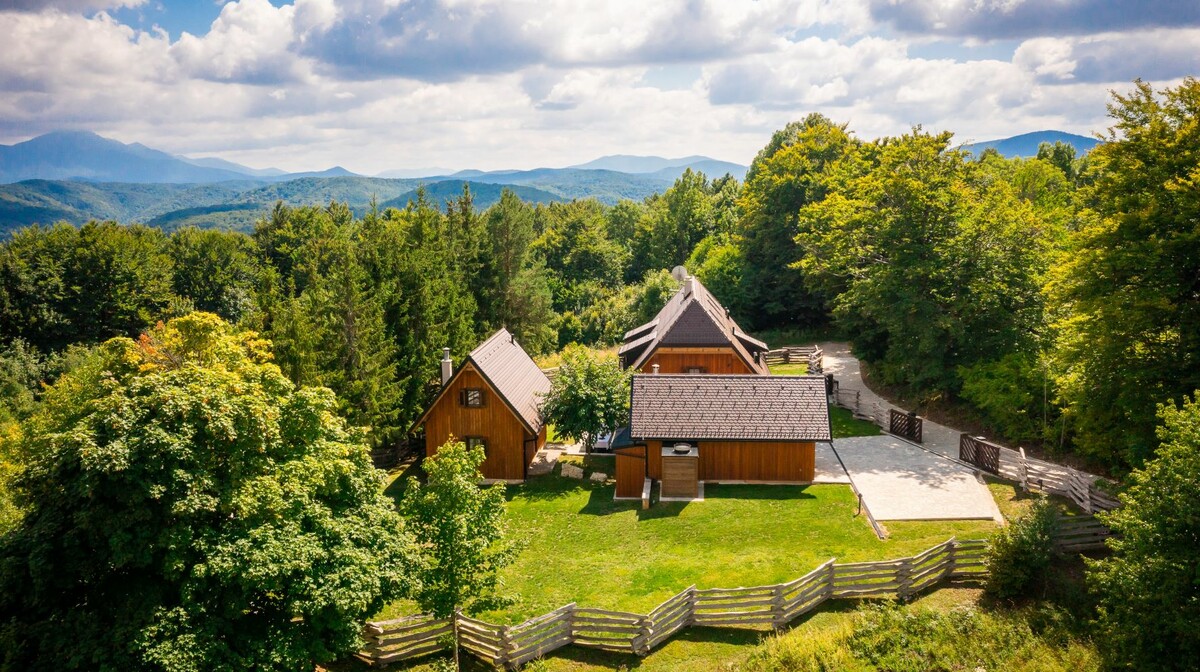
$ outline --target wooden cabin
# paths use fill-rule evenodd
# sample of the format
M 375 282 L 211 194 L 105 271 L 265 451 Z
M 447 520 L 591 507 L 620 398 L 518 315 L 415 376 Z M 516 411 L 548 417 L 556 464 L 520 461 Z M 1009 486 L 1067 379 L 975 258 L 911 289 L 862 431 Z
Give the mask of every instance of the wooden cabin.
M 547 433 L 539 411 L 540 398 L 550 391 L 550 381 L 506 329 L 500 329 L 471 352 L 455 371 L 447 348 L 442 359 L 442 387 L 433 402 L 413 427 L 424 427 L 426 456 L 431 456 L 452 437 L 472 445 L 482 445 L 487 457 L 481 468 L 486 481 L 521 482 L 526 478 L 529 465 L 538 451 L 544 447 Z
M 655 369 L 662 374 L 770 374 L 763 355 L 767 349 L 766 344 L 750 336 L 740 329 L 729 313 L 696 278 L 689 276 L 654 319 L 626 333 L 619 355 L 622 366 L 646 373 L 652 373 Z
M 810 483 L 815 477 L 815 443 L 831 441 L 831 429 L 823 376 L 699 375 L 659 374 L 636 374 L 632 379 L 630 426 L 616 452 L 617 498 L 640 499 L 645 478 L 660 481 L 663 496 L 694 491 L 694 482 L 783 483 Z

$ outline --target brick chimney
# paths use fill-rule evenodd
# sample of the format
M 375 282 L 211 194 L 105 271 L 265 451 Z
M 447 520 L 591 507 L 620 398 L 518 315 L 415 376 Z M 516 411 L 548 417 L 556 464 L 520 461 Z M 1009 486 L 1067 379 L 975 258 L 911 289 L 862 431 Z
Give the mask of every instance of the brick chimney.
M 442 384 L 444 385 L 451 379 L 453 372 L 453 365 L 450 356 L 450 348 L 443 348 L 443 358 L 440 363 L 441 365 L 441 376 Z

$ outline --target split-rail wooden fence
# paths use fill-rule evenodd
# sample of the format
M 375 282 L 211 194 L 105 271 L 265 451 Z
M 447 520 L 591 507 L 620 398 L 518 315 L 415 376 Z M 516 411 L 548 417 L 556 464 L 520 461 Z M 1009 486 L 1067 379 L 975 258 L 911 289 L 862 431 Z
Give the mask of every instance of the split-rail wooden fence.
M 984 540 L 957 540 L 953 538 L 914 556 L 878 562 L 838 563 L 831 559 L 804 576 L 782 584 L 730 589 L 698 589 L 693 586 L 670 598 L 646 614 L 580 607 L 573 603 L 514 626 L 496 625 L 458 613 L 452 618 L 435 619 L 428 614 L 366 624 L 364 635 L 368 643 L 358 656 L 368 662 L 382 665 L 424 656 L 443 649 L 456 639 L 460 648 L 497 667 L 514 668 L 569 644 L 643 656 L 684 628 L 692 626 L 782 628 L 829 599 L 906 598 L 949 578 L 981 578 L 986 575 Z
M 1116 497 L 1099 486 L 1101 477 L 1066 466 L 1028 457 L 1023 449 L 1013 450 L 988 441 L 981 437 L 974 437 L 964 434 L 960 437 L 959 458 L 984 470 L 1019 484 L 1026 490 L 1036 490 L 1069 498 L 1088 514 L 1117 508 L 1120 504 Z
M 811 375 L 823 374 L 823 351 L 817 346 L 786 346 L 763 353 L 764 361 L 769 365 L 774 365 L 804 362 L 807 364 L 807 373 Z

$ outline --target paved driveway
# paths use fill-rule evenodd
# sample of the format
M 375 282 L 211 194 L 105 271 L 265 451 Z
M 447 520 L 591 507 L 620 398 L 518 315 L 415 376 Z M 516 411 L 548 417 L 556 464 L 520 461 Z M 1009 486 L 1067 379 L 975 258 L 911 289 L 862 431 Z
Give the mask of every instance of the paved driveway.
M 897 438 L 886 435 L 835 439 L 832 446 L 845 466 L 850 478 L 862 494 L 866 505 L 876 520 L 993 519 L 1000 523 L 1002 517 L 987 487 L 978 481 L 970 468 Z

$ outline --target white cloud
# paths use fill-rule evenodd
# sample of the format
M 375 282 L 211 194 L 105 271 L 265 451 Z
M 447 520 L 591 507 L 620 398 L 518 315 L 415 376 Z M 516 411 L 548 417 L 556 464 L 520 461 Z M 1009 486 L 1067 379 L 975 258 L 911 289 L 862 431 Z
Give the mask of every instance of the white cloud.
M 1037 37 L 1014 44 L 1012 57 L 977 58 L 969 48 L 934 59 L 912 56 L 925 38 L 878 28 L 865 1 L 799 0 L 722 1 L 568 0 L 302 0 L 276 7 L 266 0 L 240 0 L 223 5 L 207 33 L 170 39 L 163 30 L 137 30 L 103 13 L 0 11 L 0 140 L 13 141 L 58 128 L 82 128 L 180 153 L 218 154 L 254 165 L 308 170 L 338 164 L 363 172 L 418 165 L 491 168 L 571 164 L 609 153 L 704 154 L 747 162 L 776 129 L 812 111 L 821 111 L 867 137 L 904 132 L 913 125 L 958 131 L 960 140 L 978 140 L 1045 128 L 1082 132 L 1103 129 L 1107 90 L 1140 75 L 1162 84 L 1199 69 L 1200 29 L 1160 28 L 1102 32 L 1065 38 Z M 659 87 L 647 73 L 669 69 L 672 81 Z
M 301 78 L 305 68 L 303 59 L 296 58 L 291 49 L 295 39 L 294 19 L 297 8 L 289 5 L 276 8 L 267 0 L 241 0 L 225 4 L 206 35 L 198 37 L 185 32 L 171 48 L 172 55 L 192 76 L 220 81 L 235 81 L 277 83 Z

